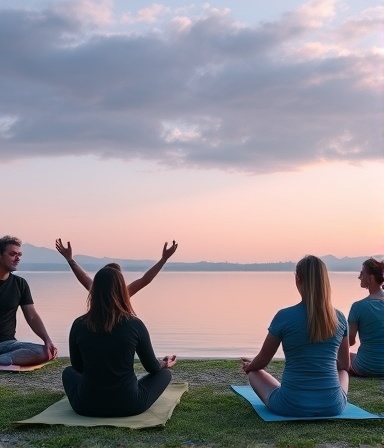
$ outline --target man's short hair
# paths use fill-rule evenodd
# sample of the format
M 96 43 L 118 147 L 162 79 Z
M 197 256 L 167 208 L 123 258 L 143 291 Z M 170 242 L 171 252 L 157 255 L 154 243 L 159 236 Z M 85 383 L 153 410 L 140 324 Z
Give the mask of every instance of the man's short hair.
M 7 235 L 0 238 L 0 255 L 2 255 L 5 251 L 8 245 L 15 245 L 20 247 L 22 245 L 22 241 L 18 238 L 13 236 Z

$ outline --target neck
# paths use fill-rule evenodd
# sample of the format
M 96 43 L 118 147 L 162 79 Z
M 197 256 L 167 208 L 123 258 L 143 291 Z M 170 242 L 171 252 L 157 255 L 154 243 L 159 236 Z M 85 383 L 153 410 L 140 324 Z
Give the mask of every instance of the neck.
M 10 274 L 10 272 L 9 271 L 5 271 L 1 269 L 0 270 L 0 280 L 4 280 L 8 279 L 8 278 Z
M 371 285 L 368 289 L 371 297 L 372 296 L 382 298 L 384 298 L 384 290 L 383 290 L 381 285 L 376 284 L 372 286 Z

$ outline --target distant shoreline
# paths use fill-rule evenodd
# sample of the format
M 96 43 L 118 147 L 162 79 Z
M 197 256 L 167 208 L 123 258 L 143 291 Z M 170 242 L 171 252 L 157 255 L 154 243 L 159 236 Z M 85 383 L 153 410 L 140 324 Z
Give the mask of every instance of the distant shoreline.
M 171 272 L 294 272 L 297 261 L 257 262 L 247 263 L 243 263 L 223 261 L 216 262 L 208 261 L 188 262 L 174 261 L 170 258 L 161 270 Z M 68 265 L 60 254 L 55 250 L 47 248 L 34 246 L 27 243 L 23 245 L 23 256 L 20 265 L 20 271 L 52 271 L 63 272 L 71 270 Z M 96 271 L 107 264 L 112 262 L 117 263 L 121 266 L 122 270 L 128 272 L 145 272 L 159 260 L 139 260 L 105 257 L 100 258 L 81 254 L 77 254 L 73 257 L 82 267 L 85 271 Z M 346 257 L 338 258 L 329 254 L 320 257 L 327 267 L 329 271 L 336 272 L 360 272 L 362 263 L 371 256 Z M 377 255 L 372 255 L 374 258 L 383 259 L 384 255 Z
M 290 273 L 294 272 L 294 268 L 290 269 L 244 269 L 240 268 L 236 269 L 182 269 L 163 268 L 163 272 L 176 273 L 247 273 L 253 273 L 257 272 L 272 273 Z M 72 272 L 64 266 L 62 269 L 52 268 L 30 267 L 28 268 L 19 269 L 15 272 L 24 273 L 34 272 L 47 273 L 53 273 Z M 358 273 L 360 269 L 328 269 L 328 272 L 343 273 Z M 122 272 L 145 272 L 148 268 L 127 268 L 121 265 Z M 97 267 L 93 266 L 82 266 L 85 271 L 97 273 L 96 272 L 105 265 Z

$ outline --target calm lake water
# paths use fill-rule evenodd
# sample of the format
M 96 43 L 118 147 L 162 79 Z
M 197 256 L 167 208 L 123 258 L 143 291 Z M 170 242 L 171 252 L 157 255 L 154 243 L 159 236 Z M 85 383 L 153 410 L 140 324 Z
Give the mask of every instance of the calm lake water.
M 228 358 L 244 356 L 254 356 L 260 348 L 267 333 L 267 329 L 273 316 L 279 309 L 299 302 L 299 296 L 295 286 L 293 273 L 285 272 L 229 272 L 224 273 L 184 272 L 161 272 L 153 282 L 132 298 L 132 303 L 136 313 L 145 323 L 149 330 L 155 351 L 158 356 L 174 353 L 183 358 Z M 71 272 L 17 272 L 29 282 L 36 307 L 44 322 L 51 337 L 58 349 L 60 356 L 68 356 L 68 335 L 73 320 L 86 311 L 87 291 L 81 286 Z M 334 306 L 347 316 L 352 302 L 365 296 L 366 291 L 361 289 L 356 273 L 330 273 L 333 302 Z M 29 328 L 19 312 L 16 338 L 35 342 L 41 341 Z M 128 283 L 139 277 L 140 273 L 123 273 Z M 284 357 L 280 348 L 275 357 Z

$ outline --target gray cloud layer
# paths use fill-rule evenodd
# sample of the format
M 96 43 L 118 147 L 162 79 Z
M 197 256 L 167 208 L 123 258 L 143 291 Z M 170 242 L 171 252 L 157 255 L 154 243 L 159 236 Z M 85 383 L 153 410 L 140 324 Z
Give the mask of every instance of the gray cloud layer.
M 352 21 L 323 31 L 306 17 L 294 13 L 286 14 L 274 23 L 263 23 L 254 27 L 238 25 L 227 15 L 212 11 L 180 28 L 174 21 L 160 31 L 118 34 L 91 33 L 78 21 L 56 11 L 0 10 L 0 161 L 24 157 L 93 154 L 100 156 L 125 159 L 140 158 L 158 161 L 167 165 L 251 171 L 256 173 L 290 170 L 305 164 L 331 160 L 358 162 L 365 160 L 383 160 L 383 94 L 378 76 L 383 67 L 382 53 L 361 45 L 362 41 L 371 39 L 380 23 L 374 14 L 353 19 L 354 28 L 359 30 L 358 37 L 348 34 Z

